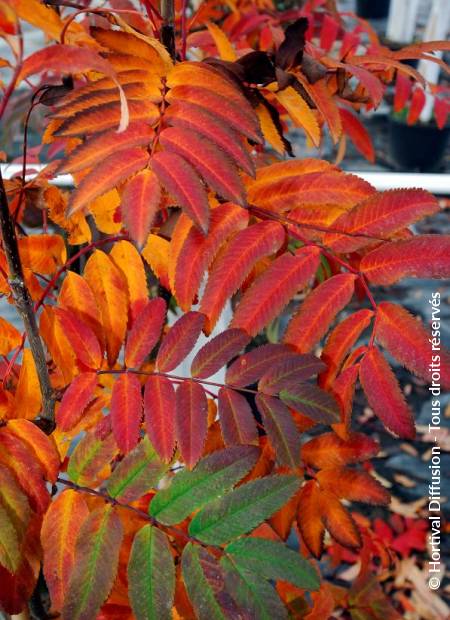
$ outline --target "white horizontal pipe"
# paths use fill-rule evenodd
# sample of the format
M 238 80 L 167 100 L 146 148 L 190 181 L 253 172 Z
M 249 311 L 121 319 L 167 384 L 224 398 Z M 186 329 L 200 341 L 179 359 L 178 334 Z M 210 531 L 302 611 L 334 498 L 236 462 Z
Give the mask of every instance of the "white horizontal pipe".
M 380 191 L 397 188 L 419 188 L 427 190 L 432 193 L 438 195 L 450 195 L 450 174 L 416 173 L 376 172 L 344 171 L 349 172 L 362 178 L 367 181 Z M 1 164 L 1 171 L 4 178 L 8 179 L 15 175 L 20 174 L 22 170 L 22 166 L 17 164 Z M 55 178 L 53 182 L 57 185 L 63 187 L 70 187 L 73 183 L 71 175 L 60 175 Z M 29 167 L 38 172 L 45 166 L 41 164 L 37 164 Z M 32 178 L 31 173 L 28 178 Z

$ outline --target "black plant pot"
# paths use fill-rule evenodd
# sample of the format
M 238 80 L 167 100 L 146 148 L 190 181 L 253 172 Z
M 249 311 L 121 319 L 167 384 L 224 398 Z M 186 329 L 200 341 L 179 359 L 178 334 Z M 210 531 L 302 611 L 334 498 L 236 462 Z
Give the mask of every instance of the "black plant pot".
M 357 7 L 356 11 L 357 15 L 363 18 L 371 18 L 378 19 L 387 17 L 389 12 L 390 0 L 357 0 Z
M 411 171 L 430 172 L 439 170 L 444 158 L 450 134 L 450 126 L 440 129 L 434 124 L 418 124 L 409 126 L 404 122 L 389 118 L 389 146 L 391 159 L 402 171 Z

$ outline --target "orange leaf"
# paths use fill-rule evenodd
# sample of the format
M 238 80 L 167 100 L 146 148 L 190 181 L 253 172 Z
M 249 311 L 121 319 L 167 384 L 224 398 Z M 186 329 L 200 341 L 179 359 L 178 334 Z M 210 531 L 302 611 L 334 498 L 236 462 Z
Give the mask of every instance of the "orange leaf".
M 384 356 L 376 347 L 372 347 L 364 356 L 361 362 L 359 375 L 362 386 L 370 406 L 386 428 L 400 437 L 411 439 L 415 438 L 415 428 L 413 414 L 406 402 L 396 377 Z
M 46 479 L 50 482 L 54 484 L 58 476 L 60 464 L 60 458 L 53 439 L 40 430 L 33 422 L 25 419 L 8 420 L 7 428 L 27 446 L 29 450 L 40 464 L 45 473 Z
M 361 433 L 353 432 L 349 434 L 348 440 L 345 441 L 332 431 L 318 436 L 310 440 L 301 447 L 301 458 L 309 465 L 319 469 L 336 467 L 349 464 L 358 463 L 371 458 L 377 454 L 379 450 L 379 444 L 372 439 Z
M 127 182 L 124 187 L 121 198 L 121 214 L 124 223 L 129 232 L 130 236 L 137 244 L 141 250 L 144 246 L 161 200 L 161 188 L 157 177 L 151 170 L 145 169 Z
M 71 490 L 64 490 L 51 504 L 44 517 L 41 533 L 41 541 L 44 555 L 43 564 L 43 571 L 50 594 L 53 609 L 61 610 L 67 590 L 69 579 L 72 572 L 75 560 L 75 547 L 77 536 L 82 525 L 89 515 L 89 511 L 84 498 L 81 494 Z
M 369 133 L 362 123 L 360 122 L 359 118 L 344 108 L 339 108 L 339 110 L 344 132 L 348 135 L 358 151 L 371 163 L 375 163 L 375 150 Z
M 20 345 L 22 340 L 20 332 L 10 323 L 0 316 L 0 355 L 6 356 L 10 351 L 14 349 Z
M 59 235 L 53 235 L 42 234 L 38 235 L 32 235 L 19 239 L 19 252 L 24 265 L 33 271 L 42 274 L 51 274 L 55 273 L 57 269 L 65 263 L 67 257 L 64 239 Z
M 347 509 L 344 508 L 339 500 L 333 493 L 326 491 L 321 491 L 320 504 L 322 516 L 322 520 L 326 528 L 337 542 L 346 547 L 357 549 L 361 548 L 362 542 L 361 535 L 355 522 Z
M 62 384 L 66 385 L 70 382 L 77 371 L 75 355 L 65 334 L 60 323 L 57 319 L 55 312 L 55 308 L 50 306 L 45 306 L 40 317 L 40 334 L 44 341 L 54 363 L 58 371 L 60 371 Z
M 321 487 L 340 498 L 373 504 L 385 505 L 390 502 L 390 494 L 380 483 L 366 472 L 358 470 L 341 467 L 339 468 L 328 469 L 318 472 L 316 477 Z
M 84 323 L 75 315 L 69 311 L 59 308 L 55 308 L 54 312 L 64 332 L 74 351 L 77 358 L 86 368 L 93 369 L 98 369 L 101 367 L 103 356 L 97 337 L 90 327 Z
M 313 111 L 309 107 L 301 95 L 293 88 L 293 87 L 289 86 L 285 89 L 277 92 L 275 95 L 280 104 L 285 108 L 295 125 L 304 129 L 307 135 L 311 140 L 314 146 L 318 147 L 321 139 L 321 134 L 319 126 Z
M 88 405 L 94 398 L 94 393 L 97 383 L 97 373 L 87 372 L 79 375 L 74 379 L 65 392 L 60 405 L 56 412 L 56 422 L 61 431 L 70 431 L 80 420 L 84 411 Z
M 29 419 L 34 419 L 40 411 L 42 404 L 42 398 L 39 380 L 36 370 L 34 359 L 30 349 L 25 349 L 23 353 L 22 363 L 20 371 L 19 378 L 14 398 L 15 417 Z
M 123 240 L 115 243 L 109 255 L 113 262 L 121 272 L 127 283 L 130 306 L 130 321 L 131 325 L 140 311 L 146 304 L 148 300 L 148 294 L 147 279 L 142 258 L 134 246 L 128 241 Z
M 323 549 L 323 542 L 325 531 L 325 527 L 321 519 L 321 494 L 318 485 L 314 480 L 309 480 L 300 490 L 298 502 L 299 509 L 297 517 L 298 526 L 304 542 L 313 555 L 318 558 L 322 555 Z

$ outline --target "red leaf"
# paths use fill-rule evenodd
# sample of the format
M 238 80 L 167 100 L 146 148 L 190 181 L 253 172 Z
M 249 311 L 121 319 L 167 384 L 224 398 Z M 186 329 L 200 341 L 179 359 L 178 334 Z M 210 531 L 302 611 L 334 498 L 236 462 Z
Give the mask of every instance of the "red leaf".
M 175 391 L 172 383 L 168 378 L 155 375 L 148 378 L 145 385 L 144 398 L 144 405 L 146 428 L 147 434 L 157 453 L 164 462 L 170 462 L 174 453 L 175 445 L 175 416 L 176 404 Z
M 335 317 L 349 302 L 353 294 L 356 275 L 348 273 L 343 273 L 332 277 L 321 284 L 308 295 L 297 313 L 290 321 L 284 338 L 284 342 L 293 346 L 300 352 L 306 353 L 310 351 L 326 332 Z
M 101 367 L 103 356 L 97 337 L 90 327 L 82 321 L 72 312 L 59 308 L 55 308 L 55 313 L 64 331 L 65 335 L 73 349 L 77 358 L 86 368 L 93 369 L 98 369 Z
M 381 302 L 378 306 L 376 326 L 376 338 L 391 355 L 409 370 L 430 383 L 432 382 L 432 359 L 433 353 L 431 333 L 404 308 L 396 304 L 388 302 Z M 450 357 L 448 351 L 439 346 L 441 384 L 445 387 L 450 387 Z
M 385 88 L 380 79 L 370 71 L 359 66 L 343 63 L 342 67 L 357 78 L 361 84 L 366 90 L 372 101 L 374 108 L 378 107 L 383 97 Z
M 352 347 L 369 324 L 373 315 L 373 311 L 366 309 L 362 309 L 351 315 L 345 319 L 335 327 L 329 336 L 320 357 L 327 366 L 327 370 L 319 375 L 319 381 L 321 386 L 325 388 L 330 387 L 338 372 L 346 356 Z
M 364 356 L 361 362 L 359 375 L 362 386 L 370 406 L 386 428 L 402 438 L 413 439 L 415 435 L 415 428 L 413 415 L 405 400 L 404 396 L 400 389 L 398 382 L 391 368 L 385 358 L 377 348 L 372 347 Z
M 148 153 L 144 150 L 137 147 L 126 149 L 116 152 L 108 157 L 98 165 L 86 176 L 82 180 L 76 190 L 72 193 L 68 207 L 68 215 L 72 215 L 84 207 L 96 198 L 104 194 L 132 175 L 145 167 L 148 162 Z
M 234 161 L 235 165 L 241 168 L 248 174 L 254 176 L 254 162 L 243 144 L 241 137 L 220 119 L 216 118 L 214 114 L 195 104 L 180 100 L 172 103 L 165 114 L 165 119 L 170 125 L 182 127 L 187 130 L 194 131 L 204 136 L 224 151 L 224 153 Z
M 161 372 L 169 372 L 179 365 L 193 348 L 202 330 L 205 320 L 204 315 L 200 312 L 190 311 L 178 319 L 170 329 L 163 339 L 156 359 L 156 365 Z
M 84 411 L 93 398 L 97 382 L 97 373 L 87 372 L 79 375 L 74 379 L 65 392 L 60 405 L 56 412 L 56 423 L 60 430 L 64 432 L 71 430 L 80 420 Z
M 307 547 L 315 557 L 320 558 L 323 551 L 323 542 L 325 531 L 324 525 L 320 517 L 321 503 L 321 495 L 319 487 L 314 480 L 310 480 L 300 489 L 299 500 L 298 525 L 303 539 Z
M 329 233 L 324 237 L 324 243 L 337 252 L 350 252 L 355 251 L 373 242 L 370 238 L 355 236 L 361 234 L 383 238 L 387 234 L 395 233 L 407 226 L 426 216 L 439 211 L 439 204 L 436 198 L 428 192 L 418 189 L 406 189 L 402 190 L 393 190 L 377 193 L 355 207 L 349 212 L 342 215 L 333 222 L 333 227 L 351 234 L 352 236 Z
M 206 378 L 214 374 L 224 366 L 227 362 L 238 354 L 250 341 L 250 336 L 240 329 L 229 329 L 219 334 L 206 344 L 198 351 L 193 360 L 191 366 L 191 373 L 193 377 L 202 378 Z
M 240 177 L 237 170 L 221 150 L 200 134 L 180 127 L 173 127 L 163 131 L 160 136 L 160 142 L 166 149 L 179 155 L 186 159 L 203 178 L 208 185 L 222 197 L 244 206 L 245 191 Z
M 340 26 L 334 18 L 326 14 L 324 14 L 323 20 L 320 32 L 320 46 L 325 52 L 329 52 L 336 40 Z
M 152 160 L 152 167 L 161 182 L 195 224 L 206 234 L 209 227 L 209 205 L 206 191 L 197 173 L 191 165 L 182 157 L 175 152 L 161 151 L 153 155 Z
M 297 359 L 298 355 L 286 345 L 269 343 L 258 347 L 247 353 L 241 356 L 227 369 L 226 376 L 226 382 L 230 385 L 237 387 L 244 387 L 257 382 L 264 374 L 272 369 L 274 365 L 285 360 L 293 359 Z
M 394 112 L 398 113 L 403 110 L 407 103 L 411 93 L 412 87 L 412 82 L 410 78 L 405 76 L 398 70 L 396 77 L 394 100 L 393 106 Z
M 436 122 L 438 128 L 442 130 L 446 125 L 448 116 L 450 112 L 450 101 L 444 98 L 436 97 L 434 104 L 434 114 Z
M 363 434 L 354 432 L 349 434 L 347 441 L 342 439 L 332 431 L 318 436 L 310 440 L 302 446 L 301 455 L 306 464 L 320 469 L 325 468 L 333 468 L 345 465 L 362 462 L 375 456 L 379 450 L 379 445 L 377 442 Z
M 350 138 L 356 148 L 369 162 L 374 163 L 375 161 L 375 152 L 372 140 L 370 134 L 361 122 L 359 118 L 344 108 L 339 108 L 340 115 L 344 131 Z
M 176 394 L 176 404 L 175 431 L 181 457 L 189 469 L 192 469 L 197 462 L 201 457 L 207 434 L 207 400 L 205 392 L 200 384 L 186 379 L 178 388 Z
M 276 222 L 259 222 L 237 233 L 220 256 L 209 276 L 199 310 L 208 317 L 207 327 L 208 333 L 212 330 L 228 298 L 232 296 L 250 272 L 255 263 L 264 256 L 273 254 L 280 248 L 285 238 L 284 227 Z
M 111 421 L 113 434 L 117 444 L 121 451 L 126 454 L 130 451 L 137 445 L 139 438 L 140 423 L 142 416 L 142 405 L 141 386 L 138 377 L 131 373 L 124 373 L 117 378 L 114 384 L 112 392 L 110 408 Z
M 391 242 L 383 245 L 368 253 L 362 260 L 360 266 L 361 270 L 372 284 L 385 285 L 394 283 L 404 277 L 431 278 L 450 278 L 450 235 L 435 235 L 423 235 L 404 240 Z
M 298 382 L 303 382 L 326 367 L 318 358 L 311 354 L 297 355 L 278 361 L 273 362 L 270 369 L 263 375 L 258 385 L 258 389 L 266 394 L 275 394 L 284 389 L 288 389 L 295 386 Z
M 126 183 L 122 193 L 120 206 L 122 218 L 125 225 L 129 232 L 130 236 L 136 243 L 141 250 L 144 246 L 161 200 L 161 190 L 159 182 L 154 172 L 148 169 L 144 169 Z
M 420 87 L 416 86 L 413 93 L 411 98 L 411 102 L 408 113 L 407 120 L 407 125 L 413 125 L 417 122 L 424 107 L 426 102 L 426 98 L 424 90 Z
M 341 421 L 332 425 L 333 430 L 345 441 L 349 438 L 350 419 L 352 408 L 354 394 L 359 372 L 359 364 L 347 368 L 333 381 L 331 391 L 340 405 L 341 411 Z
M 162 298 L 158 297 L 146 302 L 145 306 L 139 312 L 128 335 L 125 348 L 125 363 L 128 368 L 138 368 L 144 361 L 158 341 L 160 337 L 166 314 L 166 303 Z
M 205 271 L 219 251 L 222 245 L 231 234 L 246 227 L 249 217 L 247 211 L 231 203 L 225 203 L 211 210 L 211 222 L 207 237 L 196 228 L 192 226 L 183 240 L 176 257 L 176 262 L 174 278 L 174 293 L 181 308 L 185 311 L 189 310 L 193 300 L 199 289 Z
M 255 399 L 256 404 L 258 409 L 261 414 L 264 426 L 272 446 L 274 448 L 277 460 L 280 465 L 285 465 L 293 469 L 297 468 L 300 464 L 299 460 L 300 440 L 300 436 L 293 419 L 287 407 L 277 398 L 263 394 L 258 394 Z
M 249 444 L 258 445 L 258 433 L 255 419 L 249 404 L 243 395 L 233 390 L 222 387 L 219 391 L 218 396 L 218 404 L 220 423 L 223 438 L 226 446 L 238 444 Z
M 244 294 L 235 312 L 231 326 L 243 329 L 253 336 L 259 333 L 261 329 L 277 317 L 297 292 L 307 285 L 317 271 L 320 259 L 320 250 L 314 246 L 299 249 L 295 256 L 286 253 L 275 259 L 268 269 L 261 274 Z

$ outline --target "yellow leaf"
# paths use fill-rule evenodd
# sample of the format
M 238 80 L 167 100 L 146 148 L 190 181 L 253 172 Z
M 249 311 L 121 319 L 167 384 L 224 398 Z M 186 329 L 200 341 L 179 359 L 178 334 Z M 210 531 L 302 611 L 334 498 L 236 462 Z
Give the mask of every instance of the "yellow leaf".
M 71 382 L 77 371 L 75 357 L 73 350 L 68 341 L 61 326 L 54 313 L 52 307 L 45 306 L 40 318 L 40 333 L 46 345 L 59 373 L 55 373 L 51 376 L 54 383 L 53 387 L 63 387 Z
M 219 53 L 221 59 L 228 61 L 235 61 L 237 58 L 237 56 L 234 48 L 224 31 L 219 28 L 215 23 L 209 22 L 207 25 L 208 30 L 213 39 Z
M 40 386 L 33 357 L 30 349 L 25 349 L 23 353 L 23 359 L 15 395 L 15 400 L 14 405 L 16 418 L 34 419 L 40 410 L 42 402 Z
M 19 346 L 21 343 L 22 338 L 20 332 L 12 325 L 7 321 L 0 316 L 0 355 L 8 355 L 9 352 Z
M 163 286 L 169 290 L 169 282 L 168 271 L 170 242 L 155 234 L 150 234 L 146 245 L 142 252 L 142 254 L 149 265 Z
M 58 268 L 64 264 L 67 258 L 66 248 L 62 236 L 58 235 L 41 234 L 25 237 L 19 240 L 19 246 L 20 256 L 24 265 L 33 271 L 42 274 L 54 274 Z
M 89 210 L 94 217 L 97 228 L 102 232 L 109 234 L 116 234 L 121 230 L 122 224 L 120 220 L 114 222 L 114 216 L 117 209 L 120 204 L 120 198 L 117 189 L 113 189 L 92 201 L 89 206 Z
M 274 150 L 281 154 L 285 153 L 284 145 L 281 136 L 274 123 L 266 106 L 260 103 L 256 109 L 264 139 L 266 140 Z
M 320 143 L 321 135 L 320 129 L 318 123 L 314 114 L 300 94 L 289 85 L 286 89 L 276 92 L 275 96 L 279 102 L 286 110 L 295 125 L 304 129 L 307 135 L 311 140 L 314 146 L 318 147 Z
M 148 294 L 146 276 L 143 262 L 137 250 L 130 242 L 124 240 L 116 243 L 110 253 L 110 257 L 121 271 L 128 284 L 128 291 L 129 295 L 131 316 L 134 321 L 139 311 L 146 303 L 148 298 Z

